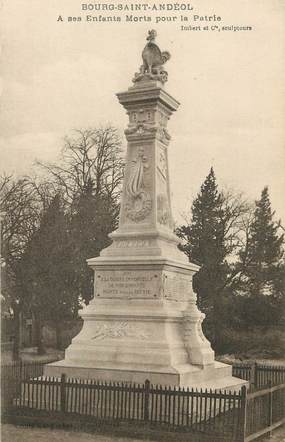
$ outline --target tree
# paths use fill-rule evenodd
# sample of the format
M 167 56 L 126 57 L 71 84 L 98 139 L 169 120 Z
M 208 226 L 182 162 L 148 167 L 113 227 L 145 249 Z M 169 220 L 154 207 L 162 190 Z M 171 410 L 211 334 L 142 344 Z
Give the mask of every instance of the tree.
M 276 271 L 278 273 L 283 255 L 283 251 L 282 247 L 284 240 L 284 234 L 278 235 L 278 223 L 273 220 L 274 214 L 271 209 L 271 205 L 267 186 L 262 191 L 260 200 L 256 201 L 256 208 L 253 221 L 250 227 L 250 236 L 249 245 L 246 258 L 247 262 L 247 273 L 251 287 L 250 292 L 255 295 L 262 294 L 271 288 L 275 292 Z
M 40 222 L 42 212 L 50 203 L 55 193 L 55 191 L 45 182 L 38 183 L 30 177 L 16 178 L 4 175 L 0 177 L 0 207 L 4 214 L 2 226 L 3 245 L 2 249 L 2 253 L 5 263 L 5 269 L 10 275 L 6 280 L 10 282 L 6 286 L 6 297 L 13 297 L 13 285 L 15 282 L 15 275 L 17 266 L 31 238 L 38 227 Z
M 250 319 L 252 322 L 264 323 L 276 320 L 278 316 L 282 311 L 280 303 L 284 303 L 284 297 L 285 293 L 284 284 L 284 253 L 283 249 L 284 239 L 284 235 L 278 233 L 280 223 L 274 221 L 274 212 L 272 212 L 268 189 L 266 186 L 261 193 L 261 198 L 257 201 L 253 219 L 249 227 L 249 235 L 247 247 L 241 251 L 238 266 L 244 268 L 243 275 L 240 280 L 239 289 L 240 293 L 247 296 L 250 300 L 245 301 L 248 305 L 248 310 L 252 311 Z M 257 314 L 257 303 L 258 305 L 258 311 L 262 310 L 264 314 Z
M 33 235 L 23 256 L 20 265 L 20 275 L 26 309 L 32 313 L 37 325 L 38 349 L 39 353 L 43 353 L 42 332 L 43 321 L 48 320 L 53 320 L 58 332 L 60 322 L 65 319 L 76 317 L 79 307 L 79 301 L 74 282 L 75 276 L 74 270 L 72 265 L 73 253 L 68 221 L 63 209 L 60 195 L 56 195 L 53 199 L 48 207 L 44 212 L 38 229 Z M 59 334 L 57 334 L 59 347 Z
M 18 324 L 17 318 L 22 311 L 32 311 L 37 318 L 37 324 L 51 317 L 52 305 L 58 305 L 54 320 L 59 324 L 59 319 L 56 315 L 66 315 L 71 308 L 73 314 L 77 313 L 80 300 L 89 301 L 93 291 L 93 275 L 86 263 L 86 259 L 97 256 L 102 248 L 109 244 L 108 234 L 116 228 L 119 210 L 118 198 L 120 193 L 123 174 L 123 166 L 121 142 L 116 129 L 108 125 L 107 127 L 77 131 L 75 137 L 66 137 L 60 161 L 55 164 L 40 164 L 42 170 L 47 172 L 46 177 L 39 174 L 36 178 L 26 177 L 18 179 L 4 176 L 0 181 L 0 195 L 1 211 L 5 212 L 3 223 L 3 253 L 5 264 L 3 291 L 6 301 L 8 298 Z M 61 256 L 67 267 L 63 269 L 60 264 L 52 270 L 51 258 L 46 256 L 43 250 L 48 250 L 51 257 Z M 65 249 L 62 248 L 61 238 L 65 240 Z M 65 276 L 60 280 L 59 268 Z M 61 232 L 58 238 L 56 231 Z
M 0 177 L 0 203 L 1 209 L 4 213 L 2 228 L 2 247 L 1 254 L 4 262 L 1 274 L 2 285 L 1 290 L 6 302 L 12 309 L 15 322 L 15 330 L 14 353 L 15 358 L 19 356 L 20 336 L 20 316 L 24 309 L 21 284 L 19 278 L 19 267 L 22 257 L 31 238 L 39 225 L 43 199 L 41 199 L 32 179 L 28 177 L 20 178 L 15 178 L 11 176 L 4 175 Z M 46 199 L 50 196 L 46 193 Z
M 122 147 L 120 138 L 117 129 L 111 126 L 102 127 L 102 128 L 79 130 L 75 130 L 75 137 L 66 137 L 64 146 L 61 153 L 61 160 L 56 164 L 48 164 L 38 163 L 40 167 L 46 171 L 51 178 L 51 182 L 56 183 L 68 204 L 71 205 L 84 191 L 92 180 L 93 195 L 106 195 L 115 200 L 117 200 L 120 193 L 123 174 L 124 163 L 122 157 Z
M 218 344 L 221 326 L 228 322 L 227 312 L 231 310 L 232 294 L 232 286 L 240 274 L 235 265 L 234 256 L 242 246 L 244 238 L 244 224 L 249 212 L 249 205 L 241 195 L 236 195 L 233 191 L 221 192 L 218 189 L 214 172 L 212 167 L 203 184 L 199 194 L 193 202 L 191 211 L 192 215 L 190 221 L 177 229 L 177 235 L 184 240 L 180 247 L 187 255 L 189 260 L 201 266 L 193 280 L 194 289 L 197 293 L 198 304 L 201 310 L 206 313 L 206 325 L 210 330 L 214 343 Z
M 102 128 L 90 129 L 76 131 L 76 136 L 66 138 L 64 147 L 61 154 L 61 159 L 58 164 L 39 164 L 48 174 L 50 180 L 60 191 L 66 203 L 66 209 L 69 214 L 70 218 L 74 249 L 74 270 L 77 276 L 76 282 L 79 296 L 88 303 L 93 293 L 93 273 L 86 263 L 86 259 L 98 256 L 101 250 L 109 244 L 108 234 L 116 228 L 119 211 L 119 203 L 118 198 L 120 194 L 123 175 L 124 162 L 122 158 L 122 152 L 121 141 L 117 130 L 111 126 Z
M 87 264 L 86 259 L 98 256 L 101 250 L 109 245 L 111 242 L 107 235 L 116 228 L 118 216 L 119 206 L 109 194 L 96 194 L 93 181 L 90 179 L 81 193 L 74 201 L 71 208 L 71 228 L 74 256 L 74 269 L 76 276 L 77 289 L 80 297 L 88 304 L 93 294 L 93 272 Z
M 182 250 L 188 255 L 189 260 L 201 266 L 199 271 L 196 274 L 193 281 L 194 289 L 197 293 L 198 305 L 207 315 L 207 320 L 211 322 L 216 341 L 218 336 L 219 300 L 219 293 L 220 289 L 225 283 L 227 275 L 227 265 L 225 261 L 227 253 L 224 234 L 224 227 L 222 220 L 224 216 L 222 204 L 222 197 L 218 190 L 214 172 L 212 167 L 209 174 L 206 178 L 197 197 L 194 201 L 192 207 L 192 215 L 191 224 L 178 228 L 178 235 L 186 241 L 185 245 L 181 245 Z

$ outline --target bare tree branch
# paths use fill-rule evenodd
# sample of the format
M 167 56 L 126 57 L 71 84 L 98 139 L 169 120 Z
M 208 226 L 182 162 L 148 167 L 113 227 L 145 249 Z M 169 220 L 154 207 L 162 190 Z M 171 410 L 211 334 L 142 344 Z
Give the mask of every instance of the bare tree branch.
M 116 129 L 111 126 L 101 128 L 81 130 L 76 130 L 74 138 L 66 137 L 59 164 L 47 164 L 38 162 L 38 165 L 47 172 L 51 179 L 55 181 L 57 186 L 62 189 L 66 201 L 70 204 L 86 187 L 92 181 L 94 195 L 100 195 L 104 194 L 116 200 L 120 193 L 123 174 L 124 162 L 122 158 L 122 149 L 121 142 Z

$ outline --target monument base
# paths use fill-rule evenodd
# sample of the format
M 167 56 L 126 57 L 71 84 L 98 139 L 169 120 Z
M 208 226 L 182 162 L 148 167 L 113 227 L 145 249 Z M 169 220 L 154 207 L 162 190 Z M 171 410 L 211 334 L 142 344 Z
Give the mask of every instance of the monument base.
M 44 375 L 58 377 L 63 373 L 72 378 L 94 379 L 110 382 L 121 382 L 144 383 L 147 379 L 153 384 L 199 388 L 226 389 L 239 389 L 245 382 L 233 377 L 231 373 L 231 366 L 215 361 L 213 351 L 202 330 L 201 324 L 204 316 L 196 307 L 196 297 L 192 289 L 192 275 L 196 269 L 192 264 L 154 257 L 148 259 L 141 257 L 116 259 L 108 257 L 94 259 L 95 273 L 95 295 L 93 301 L 80 313 L 84 320 L 84 325 L 79 335 L 74 338 L 71 345 L 66 351 L 65 360 L 46 365 Z
M 152 385 L 161 385 L 208 389 L 218 389 L 236 391 L 240 390 L 242 385 L 247 385 L 248 382 L 232 376 L 232 366 L 215 361 L 214 363 L 202 368 L 197 366 L 191 366 L 187 364 L 172 370 L 160 368 L 155 371 L 148 371 L 145 366 L 143 370 L 135 366 L 133 370 L 120 368 L 118 369 L 108 367 L 102 368 L 98 368 L 78 363 L 70 362 L 65 360 L 45 365 L 44 376 L 60 377 L 64 373 L 68 378 L 95 379 L 100 381 L 113 382 L 133 383 L 142 384 L 148 379 Z

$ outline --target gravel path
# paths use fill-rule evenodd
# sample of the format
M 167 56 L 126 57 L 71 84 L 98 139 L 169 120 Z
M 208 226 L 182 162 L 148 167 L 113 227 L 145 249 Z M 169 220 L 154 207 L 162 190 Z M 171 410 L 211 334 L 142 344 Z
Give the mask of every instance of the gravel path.
M 115 442 L 142 442 L 142 439 L 127 438 L 107 436 L 94 433 L 90 434 L 82 432 L 71 431 L 56 429 L 38 428 L 32 427 L 16 426 L 8 424 L 2 425 L 1 438 L 1 442 Z

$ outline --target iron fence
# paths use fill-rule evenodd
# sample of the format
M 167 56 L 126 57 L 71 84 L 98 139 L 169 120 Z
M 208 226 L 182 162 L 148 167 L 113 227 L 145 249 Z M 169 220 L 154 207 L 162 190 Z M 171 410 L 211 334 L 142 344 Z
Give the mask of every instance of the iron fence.
M 43 412 L 47 412 L 50 417 L 60 415 L 72 419 L 88 419 L 94 423 L 105 422 L 109 424 L 120 422 L 140 422 L 171 431 L 189 431 L 203 435 L 212 435 L 216 440 L 249 442 L 268 432 L 285 422 L 285 368 L 260 364 L 233 364 L 233 375 L 249 381 L 250 385 L 249 390 L 244 387 L 239 391 L 203 390 L 155 385 L 151 385 L 148 380 L 143 384 L 117 383 L 100 382 L 95 380 L 69 379 L 64 375 L 60 378 L 43 377 L 44 363 L 30 363 L 16 362 L 1 367 L 1 387 L 2 410 L 8 414 L 16 411 L 19 415 L 31 412 L 40 419 Z

